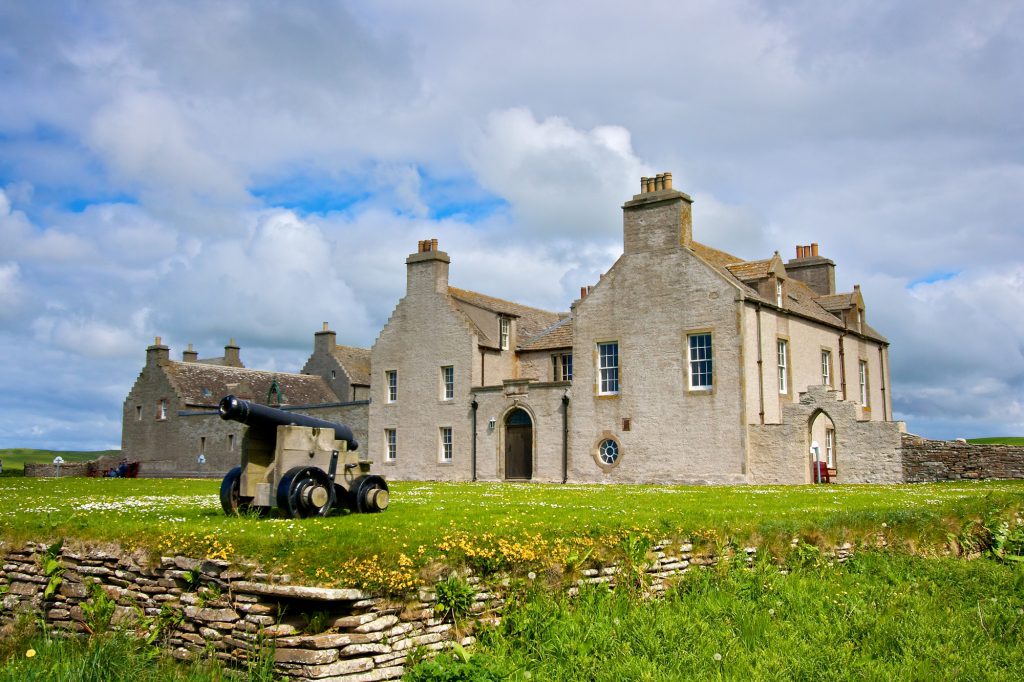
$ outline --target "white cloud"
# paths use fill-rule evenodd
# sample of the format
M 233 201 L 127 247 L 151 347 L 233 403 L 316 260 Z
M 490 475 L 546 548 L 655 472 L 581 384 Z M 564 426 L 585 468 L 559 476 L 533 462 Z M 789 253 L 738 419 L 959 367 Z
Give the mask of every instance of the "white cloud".
M 250 362 L 295 369 L 321 320 L 328 319 L 347 343 L 370 344 L 404 287 L 404 258 L 421 238 L 438 237 L 452 257 L 455 284 L 549 308 L 562 308 L 619 253 L 622 202 L 635 193 L 640 175 L 672 170 L 676 187 L 693 195 L 696 239 L 752 259 L 814 241 L 837 262 L 840 288 L 862 283 L 871 321 L 893 341 L 893 393 L 905 417 L 938 435 L 960 435 L 960 414 L 978 431 L 1020 431 L 1019 274 L 1024 242 L 1024 152 L 1018 124 L 1024 105 L 1024 11 L 1018 2 L 900 4 L 653 1 L 639 9 L 618 3 L 507 5 L 469 2 L 328 4 L 222 2 L 212 6 L 98 0 L 90 5 L 90 21 L 66 5 L 7 3 L 0 12 L 0 223 L 0 374 L 35 393 L 0 410 L 56 433 L 39 418 L 42 396 L 66 391 L 68 420 L 95 442 L 116 440 L 117 392 L 126 392 L 152 335 L 213 350 L 235 335 Z M 334 204 L 301 206 L 307 192 L 339 195 Z M 907 282 L 958 272 L 954 280 L 906 289 Z M 293 212 L 252 196 L 284 195 Z M 67 389 L 66 367 L 74 367 L 82 388 Z M 90 427 L 114 415 L 106 435 Z M 0 433 L 22 433 L 0 419 Z M 88 351 L 65 340 L 87 340 Z
M 492 112 L 482 128 L 468 140 L 467 157 L 483 185 L 508 200 L 519 219 L 519 228 L 532 235 L 550 238 L 579 237 L 606 239 L 615 235 L 618 222 L 613 210 L 618 198 L 636 193 L 640 176 L 650 173 L 632 151 L 629 130 L 611 125 L 597 126 L 588 131 L 576 129 L 569 121 L 557 116 L 538 121 L 527 107 Z

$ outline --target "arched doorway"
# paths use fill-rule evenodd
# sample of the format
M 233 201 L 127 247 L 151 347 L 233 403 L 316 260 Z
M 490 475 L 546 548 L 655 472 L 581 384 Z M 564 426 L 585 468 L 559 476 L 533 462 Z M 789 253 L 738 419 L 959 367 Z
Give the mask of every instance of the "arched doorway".
M 505 478 L 515 480 L 528 480 L 532 478 L 532 460 L 533 426 L 531 417 L 525 410 L 518 408 L 509 413 L 505 419 Z
M 810 448 L 809 456 L 810 462 L 810 483 L 830 481 L 837 471 L 837 443 L 835 426 L 830 416 L 824 410 L 819 410 L 811 416 L 808 426 L 809 430 Z

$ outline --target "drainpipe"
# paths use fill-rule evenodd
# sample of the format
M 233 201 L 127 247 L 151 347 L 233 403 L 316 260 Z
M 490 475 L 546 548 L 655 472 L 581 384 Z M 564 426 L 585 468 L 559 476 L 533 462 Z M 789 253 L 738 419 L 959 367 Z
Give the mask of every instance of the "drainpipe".
M 845 401 L 847 399 L 846 384 L 845 359 L 844 344 L 844 339 L 848 332 L 844 330 L 839 339 L 839 354 L 840 366 L 842 399 Z
M 472 411 L 472 433 L 471 456 L 472 481 L 477 481 L 477 414 L 479 405 L 474 395 L 471 405 Z
M 890 421 L 887 415 L 886 394 L 886 389 L 885 378 L 886 376 L 883 347 L 879 345 L 879 349 L 880 380 L 882 400 L 883 416 L 883 421 Z
M 758 377 L 759 393 L 759 416 L 760 424 L 765 424 L 764 395 L 763 367 L 762 346 L 761 305 L 759 301 L 756 305 L 757 354 Z
M 563 438 L 562 449 L 563 471 L 562 484 L 567 483 L 568 473 L 568 446 L 567 442 L 568 436 L 568 422 L 567 418 L 570 399 L 567 393 L 562 396 L 563 413 L 562 416 Z

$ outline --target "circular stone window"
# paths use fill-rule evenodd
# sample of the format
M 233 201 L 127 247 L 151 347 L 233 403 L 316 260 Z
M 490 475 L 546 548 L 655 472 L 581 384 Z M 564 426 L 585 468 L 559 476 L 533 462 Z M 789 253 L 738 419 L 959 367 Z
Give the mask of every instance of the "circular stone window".
M 599 438 L 592 448 L 592 455 L 597 466 L 607 472 L 619 465 L 622 459 L 622 452 L 621 445 L 615 435 L 607 431 L 600 434 Z
M 619 456 L 619 450 L 618 445 L 614 440 L 606 439 L 601 442 L 599 446 L 599 457 L 605 466 L 611 466 L 615 464 Z

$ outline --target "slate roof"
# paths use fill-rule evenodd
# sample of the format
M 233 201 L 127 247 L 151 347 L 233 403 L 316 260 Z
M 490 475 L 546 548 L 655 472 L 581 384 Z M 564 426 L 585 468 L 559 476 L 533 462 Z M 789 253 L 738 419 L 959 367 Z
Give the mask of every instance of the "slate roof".
M 370 361 L 371 351 L 367 349 L 347 346 L 337 345 L 333 351 L 333 355 L 347 372 L 352 384 L 369 386 L 371 371 Z
M 746 297 L 774 306 L 776 301 L 763 297 L 747 283 L 767 275 L 772 258 L 753 261 L 744 261 L 740 258 L 697 242 L 691 242 L 691 248 L 695 254 L 707 262 L 740 288 Z M 839 300 L 843 297 L 852 297 L 853 294 L 838 294 L 830 296 L 820 296 L 801 281 L 789 277 L 786 287 L 787 294 L 786 309 L 808 318 L 836 328 L 844 329 L 843 321 L 833 312 L 840 309 L 827 308 L 824 304 L 834 305 L 833 299 Z M 885 337 L 865 323 L 862 332 L 864 336 L 887 343 Z
M 216 407 L 223 397 L 232 393 L 265 404 L 272 383 L 276 380 L 284 396 L 283 405 L 319 404 L 339 401 L 337 397 L 321 376 L 275 372 L 188 362 L 169 361 L 163 367 L 170 382 L 184 403 L 191 406 Z
M 848 309 L 855 305 L 855 297 L 853 292 L 848 292 L 822 296 L 818 296 L 817 303 L 830 312 L 836 312 Z
M 571 348 L 573 340 L 572 316 L 566 316 L 519 346 L 519 351 L 532 351 Z
M 732 274 L 742 281 L 746 282 L 763 279 L 768 276 L 772 259 L 765 259 L 761 260 L 740 262 L 725 266 Z
M 449 286 L 449 293 L 454 299 L 489 311 L 497 314 L 520 318 L 518 324 L 520 338 L 529 338 L 535 336 L 559 320 L 565 313 L 557 313 L 531 307 L 479 293 Z

